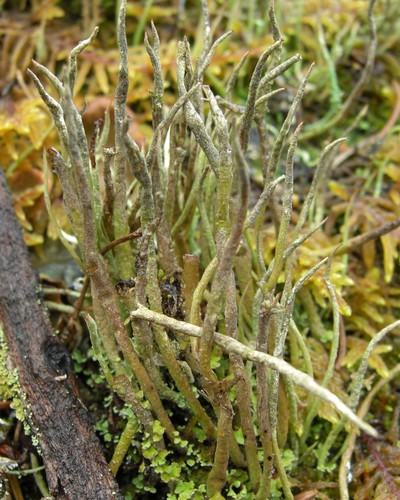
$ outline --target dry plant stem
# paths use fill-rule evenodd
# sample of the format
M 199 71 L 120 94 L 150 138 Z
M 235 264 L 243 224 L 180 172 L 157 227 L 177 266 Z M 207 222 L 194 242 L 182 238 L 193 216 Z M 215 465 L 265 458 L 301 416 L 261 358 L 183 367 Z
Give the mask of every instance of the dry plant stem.
M 337 410 L 348 418 L 353 423 L 369 435 L 373 437 L 377 437 L 378 433 L 373 427 L 359 419 L 340 399 L 328 390 L 322 387 L 306 374 L 296 369 L 283 360 L 259 351 L 253 349 L 233 339 L 221 334 L 215 332 L 213 340 L 215 344 L 220 346 L 229 353 L 232 352 L 238 354 L 243 358 L 251 361 L 265 365 L 277 371 L 291 379 L 294 383 L 334 406 Z M 203 328 L 185 322 L 176 320 L 163 314 L 157 313 L 140 304 L 139 303 L 138 309 L 130 313 L 132 317 L 154 322 L 181 333 L 194 337 L 201 338 L 203 334 Z
M 140 238 L 142 235 L 142 231 L 143 230 L 139 229 L 117 239 L 115 239 L 102 248 L 100 252 L 102 256 L 103 255 L 104 255 L 110 250 L 121 244 L 131 240 L 134 239 Z
M 47 300 L 46 303 L 46 307 L 47 307 L 49 311 L 56 311 L 68 314 L 72 314 L 74 312 L 74 308 L 71 306 L 64 304 L 60 304 L 60 303 Z
M 256 492 L 259 486 L 261 474 L 261 469 L 258 457 L 258 450 L 253 421 L 252 410 L 252 391 L 249 378 L 242 359 L 239 355 L 230 353 L 229 357 L 236 382 L 236 395 L 242 431 L 243 431 L 245 453 L 250 483 L 251 491 Z M 228 283 L 225 304 L 226 332 L 227 335 L 237 340 L 238 336 L 237 326 L 238 320 L 238 313 L 236 299 L 236 286 L 234 273 L 231 271 Z
M 351 458 L 353 453 L 358 435 L 357 430 L 353 429 L 346 438 L 346 447 L 341 459 L 339 470 L 339 488 L 341 500 L 349 500 L 350 498 L 348 488 L 348 475 L 351 462 Z M 387 378 L 378 381 L 368 394 L 362 403 L 357 413 L 359 418 L 365 418 L 375 397 L 384 386 L 400 374 L 400 364 L 397 364 L 389 373 Z

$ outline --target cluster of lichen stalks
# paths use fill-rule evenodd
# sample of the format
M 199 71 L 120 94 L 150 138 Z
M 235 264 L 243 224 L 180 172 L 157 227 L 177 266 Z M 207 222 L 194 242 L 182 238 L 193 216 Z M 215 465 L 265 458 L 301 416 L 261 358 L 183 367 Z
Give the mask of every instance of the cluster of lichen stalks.
M 298 126 L 290 138 L 286 161 L 281 162 L 282 152 L 312 68 L 306 72 L 272 148 L 268 150 L 265 118 L 274 80 L 300 59 L 297 55 L 281 63 L 282 41 L 272 3 L 269 11 L 275 42 L 260 56 L 251 78 L 246 106 L 232 104 L 233 88 L 244 59 L 237 65 L 228 81 L 225 100 L 215 96 L 210 88 L 202 84 L 204 74 L 218 45 L 230 34 L 224 35 L 212 44 L 206 1 L 202 1 L 204 17 L 204 50 L 193 68 L 188 41 L 178 42 L 177 65 L 178 99 L 166 114 L 163 105 L 163 83 L 157 30 L 152 26 L 152 43 L 145 37 L 145 44 L 153 66 L 155 86 L 151 96 L 154 134 L 146 153 L 142 151 L 128 133 L 129 121 L 125 113 L 129 82 L 125 17 L 126 1 L 121 2 L 118 27 L 120 57 L 119 78 L 115 96 L 115 147 L 105 148 L 109 130 L 109 116 L 94 146 L 88 144 L 81 116 L 72 101 L 79 54 L 92 42 L 98 30 L 73 50 L 62 80 L 35 62 L 35 70 L 47 77 L 60 97 L 58 102 L 47 92 L 33 71 L 29 73 L 53 117 L 61 141 L 62 155 L 53 148 L 49 151 L 52 167 L 62 183 L 65 208 L 80 250 L 79 256 L 60 230 L 60 236 L 90 280 L 93 315 L 84 312 L 94 351 L 109 384 L 133 411 L 110 464 L 115 474 L 134 437 L 153 436 L 156 451 L 175 450 L 169 457 L 185 455 L 180 436 L 195 442 L 194 428 L 201 429 L 214 454 L 205 480 L 208 498 L 221 498 L 231 466 L 249 471 L 247 490 L 260 500 L 269 497 L 274 468 L 278 473 L 286 498 L 293 498 L 281 456 L 285 443 L 279 442 L 279 393 L 285 391 L 290 417 L 289 429 L 290 447 L 295 451 L 303 447 L 321 399 L 330 403 L 344 416 L 332 432 L 336 436 L 348 419 L 372 436 L 377 432 L 354 414 L 360 395 L 369 353 L 394 324 L 374 338 L 353 382 L 347 406 L 325 387 L 332 376 L 338 343 L 333 340 L 329 365 L 321 386 L 313 380 L 305 343 L 292 317 L 295 297 L 302 286 L 322 266 L 327 265 L 326 280 L 334 313 L 334 330 L 338 340 L 339 316 L 334 289 L 329 279 L 330 258 L 326 258 L 295 283 L 291 283 L 297 248 L 321 225 L 305 231 L 306 219 L 325 167 L 327 155 L 341 140 L 333 142 L 323 153 L 294 230 L 289 233 L 292 212 L 294 155 L 302 124 Z M 245 157 L 253 122 L 259 134 L 263 168 L 264 189 L 250 211 L 249 207 L 249 168 Z M 267 208 L 277 185 L 282 184 L 282 212 L 276 228 L 275 258 L 267 268 L 263 256 L 262 228 Z M 305 423 L 298 424 L 295 384 L 305 389 L 309 394 Z M 297 358 L 304 358 L 308 375 L 282 360 L 289 332 L 291 350 L 297 350 Z M 163 307 L 162 287 L 176 289 L 172 308 Z M 173 414 L 178 405 L 187 409 L 187 420 L 176 425 Z M 188 239 L 197 241 L 203 257 L 187 252 L 194 245 Z M 212 359 L 224 360 L 225 369 L 212 369 Z M 162 433 L 154 436 L 155 422 L 161 423 Z M 180 283 L 184 302 L 181 306 L 176 283 Z M 277 283 L 283 273 L 285 281 L 278 294 Z M 240 427 L 244 442 L 239 446 L 236 436 Z M 282 162 L 285 175 L 275 178 Z M 179 477 L 169 480 L 171 493 Z M 127 171 L 133 182 L 128 190 Z M 140 231 L 131 231 L 139 220 Z M 255 379 L 256 391 L 254 399 L 252 383 Z

